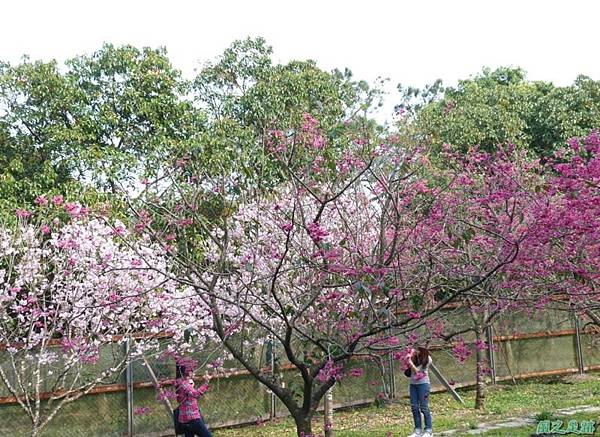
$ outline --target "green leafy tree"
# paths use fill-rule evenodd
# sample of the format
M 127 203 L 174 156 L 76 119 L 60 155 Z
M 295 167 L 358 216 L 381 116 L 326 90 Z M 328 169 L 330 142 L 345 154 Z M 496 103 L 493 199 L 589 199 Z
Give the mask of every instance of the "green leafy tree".
M 171 64 L 164 49 L 139 48 L 107 44 L 94 53 L 69 59 L 63 66 L 53 62 L 30 61 L 27 57 L 18 65 L 0 64 L 0 161 L 2 165 L 0 196 L 6 211 L 30 205 L 38 194 L 71 194 L 99 201 L 118 192 L 118 185 L 140 186 L 139 180 L 147 177 L 154 179 L 178 160 L 190 162 L 216 174 L 224 171 L 234 175 L 235 184 L 224 188 L 234 193 L 238 185 L 255 186 L 257 190 L 271 189 L 279 183 L 287 165 L 299 166 L 311 158 L 300 149 L 283 159 L 274 155 L 268 144 L 275 128 L 288 139 L 305 123 L 306 113 L 315 116 L 329 146 L 326 159 L 331 164 L 345 152 L 348 129 L 353 130 L 357 139 L 372 138 L 373 145 L 381 129 L 370 119 L 370 110 L 380 102 L 381 92 L 362 81 L 354 81 L 350 70 L 327 72 L 319 69 L 313 61 L 292 61 L 284 65 L 272 61 L 272 51 L 263 38 L 235 41 L 218 59 L 205 65 L 193 82 L 187 82 Z
M 75 135 L 73 146 L 80 149 L 80 162 L 97 176 L 102 177 L 110 184 L 114 180 L 128 177 L 135 173 L 146 176 L 154 175 L 164 160 L 172 158 L 172 153 L 184 142 L 188 142 L 203 130 L 204 118 L 201 112 L 195 110 L 186 96 L 190 86 L 181 76 L 180 72 L 172 66 L 164 49 L 137 48 L 130 46 L 115 47 L 109 44 L 90 56 L 80 56 L 67 62 L 69 69 L 66 76 L 78 86 L 82 96 L 72 127 Z
M 214 63 L 207 63 L 195 79 L 193 88 L 197 105 L 208 113 L 210 128 L 198 143 L 193 156 L 203 156 L 207 164 L 222 172 L 224 167 L 239 175 L 238 182 L 249 186 L 261 180 L 260 189 L 269 189 L 280 181 L 283 170 L 281 166 L 282 161 L 275 159 L 267 146 L 272 130 L 276 129 L 289 138 L 303 126 L 305 114 L 310 114 L 319 120 L 319 126 L 329 144 L 339 143 L 339 147 L 330 148 L 331 153 L 342 153 L 343 146 L 342 133 L 353 127 L 357 137 L 377 136 L 380 130 L 370 117 L 370 111 L 380 103 L 381 93 L 379 89 L 370 87 L 366 82 L 353 80 L 350 70 L 327 72 L 319 69 L 314 61 L 292 61 L 286 64 L 275 63 L 272 59 L 272 49 L 263 38 L 249 38 L 233 42 Z M 308 158 L 298 150 L 292 159 L 285 162 L 299 167 Z
M 509 142 L 528 149 L 540 157 L 549 156 L 569 138 L 583 134 L 593 128 L 600 126 L 600 83 L 582 75 L 571 85 L 566 87 L 556 87 L 552 83 L 526 80 L 525 72 L 519 68 L 502 67 L 495 70 L 484 69 L 482 73 L 470 79 L 459 81 L 458 86 L 444 88 L 439 80 L 423 89 L 399 87 L 402 97 L 398 110 L 407 114 L 401 123 L 403 133 L 414 142 L 432 145 L 438 152 L 444 143 L 463 150 L 478 144 L 482 149 L 492 151 L 499 145 Z
M 203 115 L 185 98 L 190 86 L 171 65 L 164 50 L 140 49 L 130 46 L 116 47 L 108 44 L 90 56 L 80 56 L 70 60 L 61 68 L 54 62 L 30 61 L 27 57 L 18 65 L 0 64 L 0 161 L 2 165 L 0 199 L 5 209 L 30 205 L 35 196 L 44 193 L 85 193 L 96 199 L 115 191 L 115 184 L 130 182 L 160 170 L 160 162 L 172 157 L 173 151 L 202 131 L 204 123 Z
M 75 167 L 73 157 L 65 140 L 65 133 L 62 127 L 69 117 L 67 108 L 72 107 L 77 99 L 77 90 L 58 70 L 56 63 L 30 62 L 26 58 L 21 65 L 13 67 L 8 64 L 0 65 L 0 202 L 3 212 L 13 212 L 15 207 L 30 205 L 37 194 L 57 191 L 65 192 L 78 188 L 74 173 Z

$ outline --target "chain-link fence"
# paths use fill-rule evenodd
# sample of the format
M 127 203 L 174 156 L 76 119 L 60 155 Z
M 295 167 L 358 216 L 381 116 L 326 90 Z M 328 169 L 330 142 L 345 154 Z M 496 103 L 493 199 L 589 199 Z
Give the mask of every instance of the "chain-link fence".
M 582 330 L 577 341 L 578 324 L 572 314 L 546 311 L 537 313 L 510 313 L 495 321 L 487 337 L 493 370 L 492 375 L 499 381 L 554 374 L 566 374 L 600 369 L 599 336 Z M 165 403 L 158 400 L 153 380 L 169 380 L 175 377 L 173 361 L 154 357 L 145 363 L 138 361 L 131 364 L 130 372 L 122 372 L 115 384 L 98 386 L 89 394 L 65 406 L 43 432 L 43 436 L 121 436 L 129 434 L 151 436 L 173 435 L 171 417 Z M 286 415 L 288 411 L 277 398 L 245 371 L 232 369 L 230 376 L 213 378 L 210 382 L 210 390 L 200 401 L 202 413 L 211 428 L 260 422 Z M 406 396 L 408 382 L 399 363 L 385 357 L 383 360 L 357 359 L 351 363 L 351 368 L 361 368 L 356 377 L 346 378 L 335 384 L 333 404 L 335 408 L 373 402 L 381 392 L 396 398 Z M 431 350 L 436 367 L 455 388 L 474 384 L 476 367 L 475 354 L 471 354 L 462 364 L 458 362 L 449 348 L 439 348 Z M 27 416 L 4 387 L 0 387 L 0 435 L 17 437 L 30 435 L 31 425 Z M 301 382 L 297 374 L 280 363 L 278 371 L 287 387 L 300 386 Z M 457 330 L 469 323 L 467 315 L 457 314 L 453 319 Z M 432 377 L 433 390 L 444 388 Z M 6 357 L 0 351 L 0 365 L 6 365 Z M 464 339 L 468 344 L 475 339 L 466 333 Z

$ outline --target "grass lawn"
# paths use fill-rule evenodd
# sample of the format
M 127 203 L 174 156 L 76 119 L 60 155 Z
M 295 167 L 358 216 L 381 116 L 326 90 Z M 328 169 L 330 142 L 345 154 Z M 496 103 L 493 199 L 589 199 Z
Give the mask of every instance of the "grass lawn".
M 474 409 L 474 390 L 461 391 L 461 395 L 466 403 L 466 407 L 461 406 L 446 393 L 432 394 L 430 402 L 433 417 L 434 433 L 452 429 L 467 430 L 475 428 L 477 424 L 497 421 L 509 417 L 532 417 L 538 413 L 550 414 L 562 408 L 584 405 L 600 406 L 600 375 L 594 374 L 583 378 L 573 377 L 521 381 L 516 385 L 507 383 L 488 388 L 486 410 L 478 411 Z M 367 437 L 406 436 L 412 431 L 412 419 L 408 399 L 402 399 L 397 403 L 379 408 L 373 406 L 345 411 L 336 412 L 333 419 L 337 437 Z M 295 436 L 295 429 L 292 419 L 282 419 L 275 422 L 269 422 L 262 425 L 233 429 L 214 430 L 215 437 L 239 436 L 257 437 L 262 436 Z M 527 427 L 494 431 L 478 435 L 493 436 L 529 436 L 535 432 L 535 424 Z M 566 419 L 591 419 L 600 422 L 600 412 L 575 415 Z M 322 416 L 317 416 L 313 426 L 313 433 L 322 433 Z
M 501 430 L 492 431 L 477 435 L 485 437 L 528 437 L 535 435 L 536 425 L 527 426 L 515 428 L 508 428 Z M 600 412 L 596 413 L 584 413 L 566 416 L 555 415 L 552 420 L 562 420 L 564 424 L 562 429 L 565 429 L 569 420 L 576 420 L 580 423 L 584 420 L 593 420 L 596 424 L 596 431 L 593 435 L 599 435 L 600 431 L 599 427 L 600 417 Z M 575 436 L 579 434 L 577 434 L 571 433 L 566 435 Z

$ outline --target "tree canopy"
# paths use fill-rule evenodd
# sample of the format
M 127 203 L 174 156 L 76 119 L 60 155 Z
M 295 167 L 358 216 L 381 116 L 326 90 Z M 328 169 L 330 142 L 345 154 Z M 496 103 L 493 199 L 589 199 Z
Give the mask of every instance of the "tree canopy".
M 273 188 L 281 177 L 281 165 L 272 156 L 266 144 L 275 126 L 286 136 L 301 127 L 304 114 L 309 112 L 318 115 L 322 131 L 333 139 L 345 124 L 354 126 L 357 131 L 376 131 L 376 126 L 368 118 L 369 108 L 377 103 L 380 92 L 363 81 L 354 81 L 349 70 L 327 72 L 318 68 L 314 61 L 292 61 L 283 65 L 273 61 L 271 47 L 261 38 L 236 41 L 214 62 L 206 63 L 193 80 L 187 80 L 171 63 L 165 50 L 106 44 L 96 52 L 67 60 L 63 66 L 55 62 L 32 61 L 25 57 L 19 65 L 0 63 L 0 162 L 2 166 L 0 201 L 3 211 L 13 212 L 16 207 L 29 207 L 39 194 L 62 194 L 80 198 L 85 193 L 87 201 L 115 195 L 118 185 L 129 185 L 131 189 L 138 189 L 141 180 L 158 175 L 165 164 L 177 159 L 191 160 L 216 172 L 226 171 L 237 174 L 237 184 L 255 185 L 260 189 Z
M 493 151 L 499 144 L 510 143 L 529 150 L 539 157 L 548 158 L 570 138 L 584 135 L 600 125 L 600 83 L 585 76 L 579 76 L 572 85 L 560 87 L 548 82 L 527 80 L 525 72 L 519 68 L 502 67 L 495 70 L 487 69 L 471 78 L 459 81 L 457 87 L 444 87 L 440 81 L 420 89 L 398 85 L 403 97 L 397 108 L 400 112 L 407 112 L 407 120 L 402 123 L 410 138 L 420 144 L 427 144 L 439 151 L 444 143 L 464 151 L 470 146 L 477 145 L 484 150 Z

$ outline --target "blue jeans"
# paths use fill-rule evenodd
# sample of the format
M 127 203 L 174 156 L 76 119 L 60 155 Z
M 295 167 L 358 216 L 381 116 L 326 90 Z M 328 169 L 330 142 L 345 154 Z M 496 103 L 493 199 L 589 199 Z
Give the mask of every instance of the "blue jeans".
M 212 435 L 204 423 L 203 419 L 196 419 L 189 422 L 183 423 L 182 425 L 185 432 L 184 437 L 192 437 L 196 436 L 205 437 L 212 437 Z
M 415 427 L 415 429 L 422 429 L 421 413 L 423 414 L 425 422 L 425 429 L 430 430 L 432 429 L 432 420 L 429 408 L 429 402 L 430 384 L 426 383 L 421 384 L 410 384 L 410 393 L 411 409 L 413 416 Z

